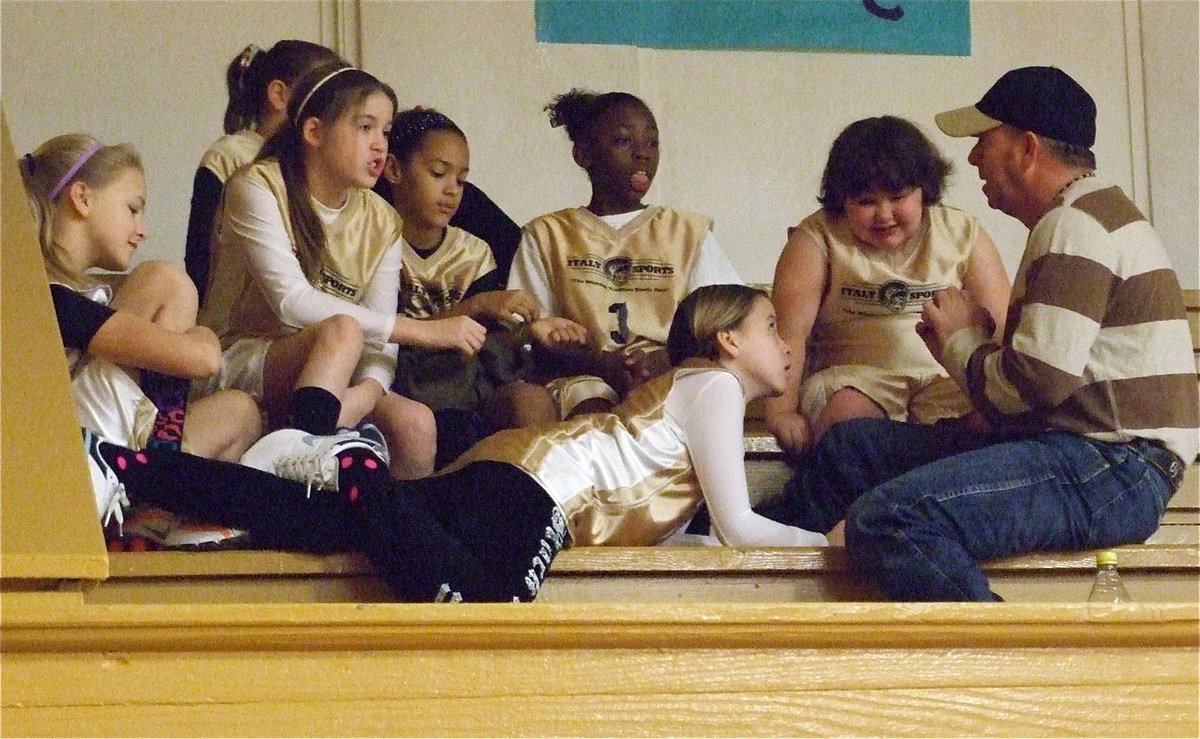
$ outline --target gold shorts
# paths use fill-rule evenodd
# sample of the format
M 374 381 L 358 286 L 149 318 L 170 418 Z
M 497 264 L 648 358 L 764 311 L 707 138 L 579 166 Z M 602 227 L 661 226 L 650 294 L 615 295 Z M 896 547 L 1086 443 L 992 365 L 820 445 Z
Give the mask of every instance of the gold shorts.
M 267 352 L 274 340 L 260 337 L 246 337 L 234 341 L 222 354 L 220 370 L 207 383 L 202 393 L 211 394 L 219 390 L 232 389 L 242 390 L 252 396 L 260 404 L 263 398 L 263 369 Z
M 926 373 L 908 375 L 867 365 L 841 365 L 826 368 L 812 375 L 803 382 L 801 389 L 800 410 L 812 422 L 816 421 L 833 395 L 843 388 L 855 388 L 882 408 L 887 417 L 893 420 L 930 424 L 944 418 L 957 418 L 973 410 L 970 401 L 955 381 L 946 374 Z
M 579 375 L 554 379 L 545 385 L 550 392 L 557 409 L 559 419 L 566 419 L 579 404 L 595 398 L 602 398 L 615 405 L 620 399 L 616 391 L 601 378 L 593 375 Z

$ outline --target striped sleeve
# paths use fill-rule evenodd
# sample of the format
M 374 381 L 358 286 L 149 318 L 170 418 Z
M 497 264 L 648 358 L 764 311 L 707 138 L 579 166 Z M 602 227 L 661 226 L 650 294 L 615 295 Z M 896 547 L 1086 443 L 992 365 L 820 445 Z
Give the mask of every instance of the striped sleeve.
M 953 361 L 963 368 L 961 380 L 978 409 L 998 428 L 1009 431 L 1061 429 L 1108 441 L 1127 441 L 1136 437 L 1159 440 L 1189 462 L 1196 457 L 1200 416 L 1195 369 L 1178 280 L 1153 229 L 1118 188 L 1110 187 L 1087 192 L 1066 206 L 1055 208 L 1032 230 L 1010 309 L 1004 346 L 962 340 L 947 348 Z

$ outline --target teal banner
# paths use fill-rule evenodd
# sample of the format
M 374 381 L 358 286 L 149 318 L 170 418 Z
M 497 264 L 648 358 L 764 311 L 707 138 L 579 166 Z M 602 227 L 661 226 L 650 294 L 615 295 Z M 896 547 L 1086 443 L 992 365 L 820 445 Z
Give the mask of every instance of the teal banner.
M 535 0 L 536 40 L 549 43 L 616 44 L 659 49 L 721 49 L 836 50 L 910 54 L 968 56 L 971 49 L 969 0 Z

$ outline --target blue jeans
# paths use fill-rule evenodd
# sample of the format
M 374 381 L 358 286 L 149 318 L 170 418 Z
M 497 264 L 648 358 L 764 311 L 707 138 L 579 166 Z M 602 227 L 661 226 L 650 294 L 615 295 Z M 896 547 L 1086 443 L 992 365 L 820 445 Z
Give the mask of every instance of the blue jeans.
M 876 582 L 890 599 L 912 601 L 997 600 L 976 561 L 1040 551 L 1073 551 L 1142 542 L 1155 532 L 1173 490 L 1164 475 L 1142 458 L 1137 445 L 1098 442 L 1068 432 L 1045 432 L 1010 440 L 978 439 L 942 426 L 929 427 L 876 419 L 861 419 L 836 425 L 823 437 L 812 458 L 815 483 L 809 492 L 829 516 L 845 506 L 847 551 L 852 563 Z

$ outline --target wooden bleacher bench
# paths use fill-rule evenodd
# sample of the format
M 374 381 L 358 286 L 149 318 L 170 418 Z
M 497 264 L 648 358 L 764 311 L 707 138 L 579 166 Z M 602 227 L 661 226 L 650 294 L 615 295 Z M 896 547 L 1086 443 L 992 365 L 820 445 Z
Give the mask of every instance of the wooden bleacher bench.
M 540 599 L 553 602 L 624 601 L 815 601 L 879 600 L 880 593 L 849 569 L 843 549 L 759 550 L 683 547 L 579 548 L 564 551 L 554 563 Z M 110 577 L 86 596 L 92 602 L 125 602 L 162 599 L 193 601 L 386 601 L 390 595 L 360 554 L 320 556 L 278 552 L 231 551 L 227 552 L 139 552 L 110 554 Z M 1119 561 L 1136 599 L 1193 602 L 1197 597 L 1200 578 L 1200 467 L 1192 465 L 1179 492 L 1171 500 L 1159 530 L 1143 545 L 1119 548 Z M 1006 599 L 1021 601 L 1083 600 L 1094 570 L 1094 552 L 1032 555 L 988 563 L 985 568 L 996 589 Z M 790 472 L 776 441 L 752 410 L 746 429 L 747 474 L 755 504 L 779 494 Z M 1189 290 L 1186 294 L 1199 375 L 1200 371 L 1200 290 Z

